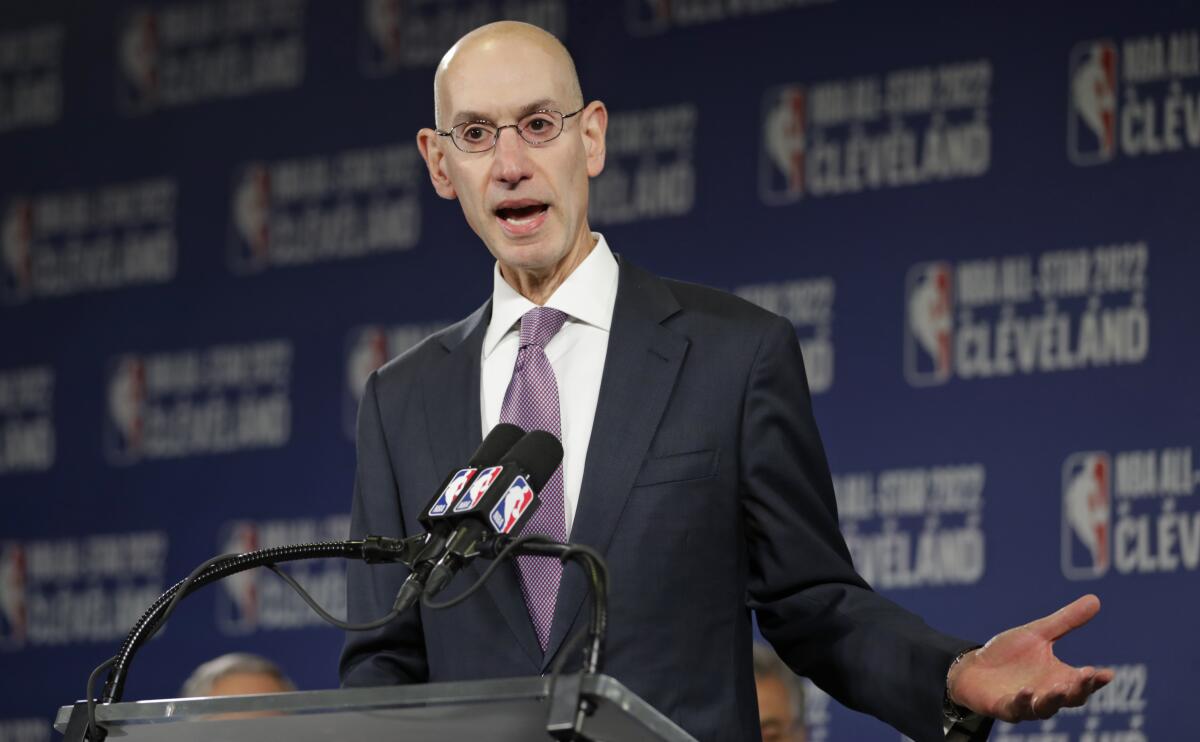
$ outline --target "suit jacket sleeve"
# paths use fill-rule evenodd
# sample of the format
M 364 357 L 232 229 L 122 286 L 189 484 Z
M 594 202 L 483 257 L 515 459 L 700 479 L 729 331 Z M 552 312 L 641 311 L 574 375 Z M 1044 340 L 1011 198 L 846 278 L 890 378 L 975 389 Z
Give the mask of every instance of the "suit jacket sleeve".
M 872 591 L 855 570 L 839 528 L 832 481 L 815 424 L 800 349 L 791 325 L 775 317 L 761 340 L 747 383 L 741 438 L 741 492 L 749 551 L 748 601 L 758 616 L 760 629 L 786 663 L 815 682 L 844 705 L 874 715 L 918 741 L 944 739 L 942 704 L 946 672 L 956 654 L 977 644 L 935 632 L 918 617 Z
M 358 540 L 368 534 L 405 537 L 399 497 L 392 463 L 380 416 L 376 372 L 370 376 L 359 408 L 357 442 L 357 462 L 350 537 Z M 411 609 L 382 628 L 368 632 L 349 632 L 343 649 L 339 670 L 343 686 L 370 686 L 425 681 L 429 676 L 418 610 Z M 347 613 L 349 622 L 360 623 L 377 619 L 390 611 L 398 590 L 409 571 L 402 565 L 369 565 L 360 561 L 350 561 L 347 568 Z

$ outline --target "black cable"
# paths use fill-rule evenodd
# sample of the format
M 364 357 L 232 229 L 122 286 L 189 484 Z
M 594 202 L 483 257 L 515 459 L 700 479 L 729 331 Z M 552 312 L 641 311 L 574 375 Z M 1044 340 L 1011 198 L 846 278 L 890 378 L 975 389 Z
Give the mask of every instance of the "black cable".
M 171 588 L 174 592 L 169 602 L 163 611 L 158 622 L 147 635 L 147 640 L 156 634 L 176 608 L 179 602 L 192 584 L 205 570 L 214 565 L 237 556 L 237 554 L 224 554 L 209 559 L 195 569 L 184 579 Z M 93 670 L 87 682 L 88 721 L 90 730 L 101 730 L 96 720 L 95 713 L 96 706 L 93 689 L 98 675 L 106 669 L 116 664 L 120 659 L 120 654 L 109 659 Z
M 159 632 L 173 613 L 181 599 L 189 592 L 193 583 L 210 567 L 235 558 L 240 555 L 234 552 L 213 557 L 206 561 L 196 568 L 181 581 L 171 588 L 174 592 L 170 601 L 160 615 L 152 629 L 148 632 L 144 641 L 149 641 Z
M 352 624 L 338 619 L 321 607 L 311 595 L 289 574 L 281 569 L 278 565 L 271 563 L 263 566 L 272 571 L 294 589 L 311 609 L 326 622 L 340 629 L 348 631 L 368 631 L 380 628 L 393 620 L 400 615 L 400 611 L 394 609 L 384 616 L 371 622 L 360 624 Z
M 162 594 L 144 613 L 127 635 L 117 655 L 117 660 L 110 671 L 102 701 L 113 702 L 120 700 L 129 667 L 139 647 L 158 630 L 165 618 L 181 598 L 205 585 L 230 575 L 264 564 L 314 558 L 335 558 L 366 559 L 370 562 L 399 560 L 401 553 L 390 540 L 369 537 L 363 541 L 325 542 L 272 547 L 236 555 L 226 555 L 209 560 L 185 579 Z
M 519 547 L 535 543 L 543 543 L 549 545 L 559 543 L 540 535 L 529 535 L 511 541 L 499 552 L 480 576 L 468 589 L 461 594 L 451 599 L 439 603 L 428 600 L 423 594 L 422 599 L 422 605 L 430 609 L 439 610 L 453 607 L 463 602 L 482 587 L 503 561 Z
M 88 729 L 85 733 L 86 738 L 102 739 L 106 733 L 105 729 L 99 726 L 96 720 L 96 704 L 94 694 L 95 681 L 102 672 L 117 662 L 119 657 L 115 656 L 98 665 L 89 676 L 86 688 L 88 719 Z M 94 736 L 93 731 L 99 733 Z

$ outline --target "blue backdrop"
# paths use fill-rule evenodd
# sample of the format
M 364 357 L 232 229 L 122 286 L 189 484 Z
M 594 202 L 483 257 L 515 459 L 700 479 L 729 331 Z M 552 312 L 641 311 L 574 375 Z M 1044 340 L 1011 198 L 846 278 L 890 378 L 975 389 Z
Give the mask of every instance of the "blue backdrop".
M 488 297 L 492 262 L 453 204 L 432 194 L 412 139 L 431 119 L 431 73 L 442 52 L 465 30 L 502 16 L 534 21 L 561 36 L 576 55 L 586 95 L 606 101 L 612 114 L 607 170 L 592 184 L 592 223 L 619 253 L 659 273 L 731 289 L 793 320 L 801 340 L 838 490 L 842 523 L 859 569 L 879 589 L 949 632 L 982 639 L 1093 590 L 1105 601 L 1099 619 L 1058 648 L 1067 661 L 1115 665 L 1118 679 L 1084 708 L 1043 723 L 998 727 L 995 740 L 1185 739 L 1200 650 L 1194 631 L 1200 566 L 1198 274 L 1196 180 L 1200 159 L 1200 3 L 976 6 L 855 0 L 687 0 L 596 3 L 559 0 L 186 0 L 167 3 L 7 3 L 0 13 L 0 660 L 0 740 L 47 740 L 54 709 L 81 697 L 88 671 L 112 653 L 128 626 L 162 589 L 217 552 L 345 535 L 354 457 L 352 426 L 359 388 L 369 370 Z M 241 648 L 276 657 L 304 689 L 335 686 L 339 632 L 324 627 L 270 574 L 251 574 L 199 593 L 136 662 L 125 698 L 171 697 L 196 663 Z M 895 739 L 897 734 L 811 691 L 812 739 Z M 326 606 L 344 611 L 342 564 L 328 563 L 297 570 Z

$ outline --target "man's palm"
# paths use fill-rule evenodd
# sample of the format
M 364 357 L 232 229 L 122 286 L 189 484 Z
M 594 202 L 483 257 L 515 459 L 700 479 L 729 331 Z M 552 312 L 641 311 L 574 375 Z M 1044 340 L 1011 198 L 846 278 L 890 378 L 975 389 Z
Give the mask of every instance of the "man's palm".
M 983 647 L 966 655 L 952 670 L 949 684 L 952 700 L 980 714 L 1011 722 L 1048 718 L 1065 706 L 1080 706 L 1094 692 L 1112 680 L 1113 670 L 1090 667 L 1074 668 L 1058 660 L 1053 653 L 1053 643 L 1070 631 L 1085 624 L 1099 611 L 1100 603 L 1096 596 L 1088 594 L 1048 616 L 998 634 Z

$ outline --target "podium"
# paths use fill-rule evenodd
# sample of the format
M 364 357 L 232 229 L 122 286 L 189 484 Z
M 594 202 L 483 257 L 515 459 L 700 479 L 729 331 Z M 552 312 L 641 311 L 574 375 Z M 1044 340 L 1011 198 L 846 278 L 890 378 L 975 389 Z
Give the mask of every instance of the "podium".
M 546 730 L 551 708 L 550 677 L 523 678 L 203 698 L 169 699 L 116 703 L 97 707 L 97 721 L 110 729 L 109 739 L 130 742 L 157 740 L 172 742 L 329 742 L 348 739 L 376 739 L 451 742 L 527 742 L 551 739 Z M 593 702 L 595 709 L 583 726 L 584 737 L 595 742 L 696 742 L 694 738 L 617 681 L 606 675 L 560 676 L 558 683 L 580 683 L 579 692 Z M 60 707 L 54 727 L 65 734 L 71 724 L 86 723 L 86 704 Z

